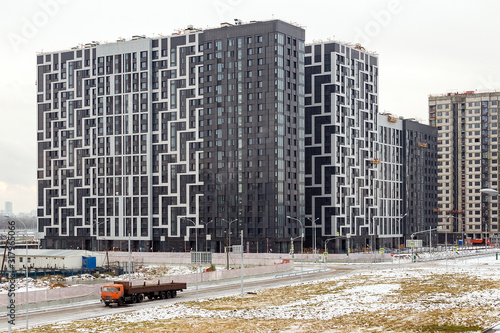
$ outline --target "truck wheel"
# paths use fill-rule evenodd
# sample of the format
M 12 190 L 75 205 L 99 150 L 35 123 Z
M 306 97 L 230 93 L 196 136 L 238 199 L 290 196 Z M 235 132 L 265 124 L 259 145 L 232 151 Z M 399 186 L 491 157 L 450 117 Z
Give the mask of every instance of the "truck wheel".
M 160 299 L 165 299 L 167 296 L 165 292 L 166 291 L 161 291 L 160 294 Z
M 167 298 L 171 298 L 171 292 L 169 291 L 167 291 Z
M 136 295 L 132 295 L 131 298 L 131 303 L 136 303 L 137 301 L 137 296 Z
M 105 304 L 104 302 L 105 306 L 108 306 L 106 307 L 110 306 L 110 302 L 105 302 Z
M 144 294 L 139 294 L 137 298 L 137 302 L 140 303 L 142 303 L 144 299 Z
M 175 290 L 171 292 L 171 297 L 174 298 L 177 296 L 177 291 Z
M 124 302 L 123 298 L 119 298 L 118 302 L 118 306 L 122 306 L 124 303 Z
M 149 300 L 153 300 L 155 298 L 154 293 L 150 293 L 149 292 L 148 297 Z

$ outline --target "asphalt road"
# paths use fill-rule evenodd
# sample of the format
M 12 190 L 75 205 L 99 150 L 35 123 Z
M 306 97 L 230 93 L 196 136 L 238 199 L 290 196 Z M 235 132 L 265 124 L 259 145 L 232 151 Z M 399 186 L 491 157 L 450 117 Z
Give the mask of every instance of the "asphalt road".
M 237 279 L 229 281 L 220 281 L 209 283 L 199 284 L 197 293 L 195 284 L 188 286 L 188 289 L 178 294 L 177 298 L 173 299 L 145 301 L 143 303 L 126 305 L 119 307 L 115 305 L 108 307 L 98 301 L 92 302 L 77 303 L 70 305 L 62 305 L 56 308 L 34 310 L 28 314 L 28 322 L 30 327 L 62 322 L 80 320 L 94 318 L 114 314 L 130 312 L 140 309 L 147 308 L 180 302 L 193 301 L 197 299 L 234 295 L 239 295 L 241 292 L 241 281 Z M 300 270 L 295 269 L 296 275 L 277 278 L 273 275 L 246 278 L 244 282 L 244 293 L 251 292 L 261 289 L 284 286 L 296 283 L 300 283 L 301 279 Z M 304 267 L 303 282 L 314 281 L 328 278 L 334 276 L 346 275 L 351 273 L 374 268 L 368 265 L 337 265 L 329 267 L 327 271 L 312 273 L 307 272 L 316 268 L 314 267 Z M 11 328 L 26 328 L 25 310 L 21 310 L 16 313 L 16 325 Z M 7 318 L 5 312 L 0 317 L 0 331 L 4 332 L 8 330 Z M 379 265 L 376 269 L 387 268 L 387 265 Z

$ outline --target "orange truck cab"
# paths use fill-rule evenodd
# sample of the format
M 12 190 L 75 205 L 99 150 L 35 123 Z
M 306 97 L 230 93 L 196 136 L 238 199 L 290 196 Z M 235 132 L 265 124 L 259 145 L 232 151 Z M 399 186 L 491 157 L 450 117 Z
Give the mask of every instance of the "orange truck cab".
M 106 306 L 108 306 L 112 303 L 118 303 L 118 305 L 123 305 L 124 301 L 124 286 L 120 284 L 112 284 L 110 285 L 106 285 L 102 287 L 101 296 L 101 301 L 105 303 Z

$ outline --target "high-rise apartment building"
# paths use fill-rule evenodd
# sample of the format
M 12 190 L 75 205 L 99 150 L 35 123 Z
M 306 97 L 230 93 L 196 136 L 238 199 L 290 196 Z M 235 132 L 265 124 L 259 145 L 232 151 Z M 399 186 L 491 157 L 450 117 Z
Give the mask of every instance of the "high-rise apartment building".
M 364 248 L 372 246 L 380 234 L 395 236 L 400 231 L 385 227 L 385 220 L 380 219 L 379 211 L 378 178 L 382 167 L 378 151 L 378 129 L 377 125 L 378 91 L 378 58 L 375 54 L 367 52 L 360 46 L 351 46 L 333 42 L 328 42 L 306 46 L 306 129 L 305 136 L 306 158 L 306 224 L 308 229 L 316 232 L 316 237 L 305 237 L 310 240 L 317 238 L 322 242 L 329 238 L 335 238 L 327 244 L 335 251 L 344 251 L 348 248 Z M 394 214 L 400 214 L 400 210 L 389 209 Z
M 437 217 L 433 211 L 436 205 L 437 186 L 436 163 L 436 144 L 437 130 L 428 125 L 378 112 L 378 58 L 376 54 L 366 51 L 359 45 L 346 45 L 334 41 L 306 46 L 306 129 L 305 136 L 306 158 L 306 210 L 307 246 L 322 247 L 328 238 L 328 249 L 335 251 L 344 251 L 349 247 L 355 249 L 378 249 L 382 247 L 393 248 L 403 245 L 412 233 L 436 227 Z
M 438 133 L 438 204 L 435 210 L 439 217 L 439 223 L 443 228 L 440 236 L 441 242 L 454 243 L 461 241 L 467 236 L 470 241 L 480 243 L 493 234 L 498 234 L 498 202 L 497 197 L 491 197 L 481 192 L 482 189 L 499 189 L 498 126 L 498 106 L 500 93 L 477 93 L 473 91 L 461 93 L 451 93 L 429 96 L 429 116 L 431 125 L 437 127 Z
M 154 38 L 135 36 L 132 40 L 106 44 L 91 43 L 65 51 L 39 54 L 37 58 L 38 76 L 38 231 L 44 235 L 43 246 L 47 248 L 96 248 L 96 240 L 106 240 L 105 246 L 126 249 L 129 236 L 134 250 L 181 250 L 195 248 L 197 233 L 199 250 L 205 249 L 205 235 L 210 235 L 209 249 L 222 252 L 227 241 L 243 232 L 249 251 L 289 251 L 290 236 L 296 236 L 297 224 L 286 216 L 303 219 L 305 202 L 304 195 L 304 29 L 275 20 L 267 22 L 222 24 L 220 28 L 203 30 L 191 27 L 174 35 Z
M 385 114 L 378 114 L 377 119 L 377 125 L 378 131 L 377 140 L 374 145 L 375 149 L 375 159 L 371 161 L 373 171 L 374 185 L 373 192 L 377 209 L 374 209 L 375 214 L 373 217 L 372 233 L 374 238 L 373 243 L 375 249 L 382 248 L 393 248 L 398 246 L 402 240 L 402 225 L 404 213 L 403 196 L 403 192 L 402 187 L 404 179 L 403 168 L 404 161 L 403 148 L 403 121 L 391 115 Z
M 415 239 L 422 239 L 424 244 L 428 245 L 428 230 L 436 229 L 438 218 L 436 210 L 438 188 L 437 175 L 437 128 L 409 119 L 402 119 L 402 151 L 401 158 L 403 162 L 403 188 L 402 193 L 403 207 L 402 212 L 405 214 L 402 225 L 402 230 L 405 240 L 411 240 L 411 233 L 420 233 L 415 235 Z M 436 244 L 435 231 L 430 231 L 432 244 Z

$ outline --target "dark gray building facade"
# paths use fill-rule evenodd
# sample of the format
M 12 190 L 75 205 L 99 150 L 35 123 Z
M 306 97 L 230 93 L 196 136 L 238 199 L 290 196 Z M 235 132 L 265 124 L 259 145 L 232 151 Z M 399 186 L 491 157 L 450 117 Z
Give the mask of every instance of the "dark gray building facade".
M 202 30 L 191 27 L 176 35 L 154 38 L 135 36 L 132 40 L 106 44 L 91 43 L 65 51 L 39 54 L 37 58 L 38 78 L 38 231 L 43 235 L 42 246 L 46 248 L 126 248 L 129 237 L 134 250 L 179 251 L 196 248 L 222 252 L 228 240 L 243 232 L 246 248 L 252 252 L 289 251 L 291 237 L 297 235 L 298 225 L 286 216 L 304 219 L 304 111 L 305 78 L 304 59 L 304 29 L 274 19 L 273 21 L 231 25 L 226 23 L 216 29 Z
M 415 239 L 422 239 L 426 247 L 429 242 L 429 229 L 435 229 L 438 225 L 438 212 L 437 208 L 438 196 L 437 134 L 437 128 L 404 118 L 403 123 L 403 168 L 404 172 L 403 191 L 403 211 L 407 214 L 404 218 L 403 231 L 406 240 L 411 240 L 411 234 L 416 232 Z M 436 245 L 436 231 L 431 232 L 433 245 Z M 440 244 L 444 243 L 444 233 L 443 238 Z
M 306 234 L 307 246 L 323 248 L 325 240 L 330 239 L 327 244 L 330 251 L 344 251 L 365 248 L 374 240 L 374 225 L 378 205 L 376 191 L 377 164 L 373 163 L 377 157 L 378 73 L 378 58 L 375 54 L 367 52 L 359 45 L 347 45 L 335 42 L 326 42 L 306 46 L 306 127 L 305 136 L 306 158 Z

